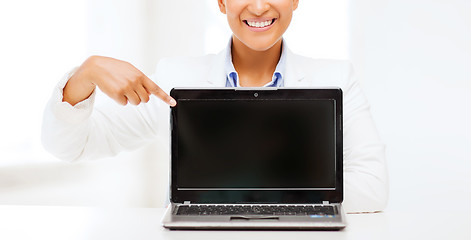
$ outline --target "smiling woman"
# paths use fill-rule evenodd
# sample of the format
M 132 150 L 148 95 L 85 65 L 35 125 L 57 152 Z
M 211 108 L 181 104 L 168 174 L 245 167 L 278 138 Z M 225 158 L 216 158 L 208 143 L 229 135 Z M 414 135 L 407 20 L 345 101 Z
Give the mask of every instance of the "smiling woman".
M 369 110 L 369 104 L 355 78 L 351 65 L 345 61 L 308 58 L 292 53 L 282 36 L 290 24 L 292 16 L 298 5 L 298 0 L 258 0 L 254 1 L 218 0 L 219 11 L 225 15 L 233 34 L 226 48 L 218 54 L 191 58 L 186 57 L 162 59 L 157 66 L 155 73 L 149 77 L 129 62 L 104 56 L 91 56 L 80 66 L 72 70 L 59 81 L 47 106 L 44 115 L 42 138 L 45 148 L 57 157 L 69 161 L 75 161 L 113 156 L 124 150 L 132 150 L 143 146 L 155 139 L 168 136 L 168 106 L 174 107 L 179 104 L 168 94 L 173 87 L 298 87 L 305 88 L 335 86 L 343 89 L 344 109 L 343 113 L 345 138 L 343 143 L 344 149 L 345 208 L 347 212 L 363 212 L 382 211 L 386 205 L 388 193 L 388 181 L 384 153 L 384 146 L 380 140 Z M 106 95 L 104 99 L 95 99 L 98 91 Z M 136 106 L 119 106 L 128 104 Z

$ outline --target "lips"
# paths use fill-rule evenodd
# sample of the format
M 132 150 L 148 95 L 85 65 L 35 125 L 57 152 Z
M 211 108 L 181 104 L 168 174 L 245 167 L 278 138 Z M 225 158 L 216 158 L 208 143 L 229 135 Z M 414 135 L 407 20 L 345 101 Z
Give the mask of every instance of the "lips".
M 243 20 L 243 21 L 250 29 L 255 30 L 266 30 L 274 24 L 276 20 L 276 18 L 271 18 L 267 19 L 251 19 Z

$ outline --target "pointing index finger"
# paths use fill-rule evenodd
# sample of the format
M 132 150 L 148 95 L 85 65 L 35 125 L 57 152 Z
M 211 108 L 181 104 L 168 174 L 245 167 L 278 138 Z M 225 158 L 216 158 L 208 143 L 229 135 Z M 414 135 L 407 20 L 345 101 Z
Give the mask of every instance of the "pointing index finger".
M 144 80 L 144 86 L 148 92 L 156 96 L 170 106 L 174 107 L 177 104 L 175 100 L 164 91 L 156 84 L 151 80 L 147 78 L 145 82 Z

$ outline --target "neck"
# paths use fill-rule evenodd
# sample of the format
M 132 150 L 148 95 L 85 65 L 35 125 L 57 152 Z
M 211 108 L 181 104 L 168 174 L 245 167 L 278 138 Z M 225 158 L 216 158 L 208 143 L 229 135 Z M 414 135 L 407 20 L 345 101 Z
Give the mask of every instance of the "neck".
M 277 41 L 271 48 L 264 51 L 257 51 L 249 48 L 237 38 L 233 36 L 231 53 L 232 51 L 232 61 L 235 69 L 239 76 L 239 82 L 241 86 L 252 87 L 262 86 L 270 82 L 277 65 L 281 56 L 282 40 Z

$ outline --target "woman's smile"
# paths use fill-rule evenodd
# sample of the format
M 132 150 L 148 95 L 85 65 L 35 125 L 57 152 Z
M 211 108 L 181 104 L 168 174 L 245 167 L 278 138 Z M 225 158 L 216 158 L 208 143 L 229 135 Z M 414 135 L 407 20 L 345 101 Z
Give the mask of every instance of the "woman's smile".
M 276 45 L 280 48 L 282 36 L 291 22 L 293 11 L 297 8 L 298 4 L 297 0 L 236 0 L 219 0 L 218 2 L 221 12 L 227 15 L 227 19 L 230 27 L 233 33 L 233 37 L 238 39 L 234 45 L 237 49 L 237 42 L 241 43 L 246 47 L 252 50 L 260 52 L 266 51 Z
M 254 19 L 250 19 L 242 20 L 251 31 L 260 32 L 269 30 L 275 23 L 277 19 L 278 18 L 252 18 Z

